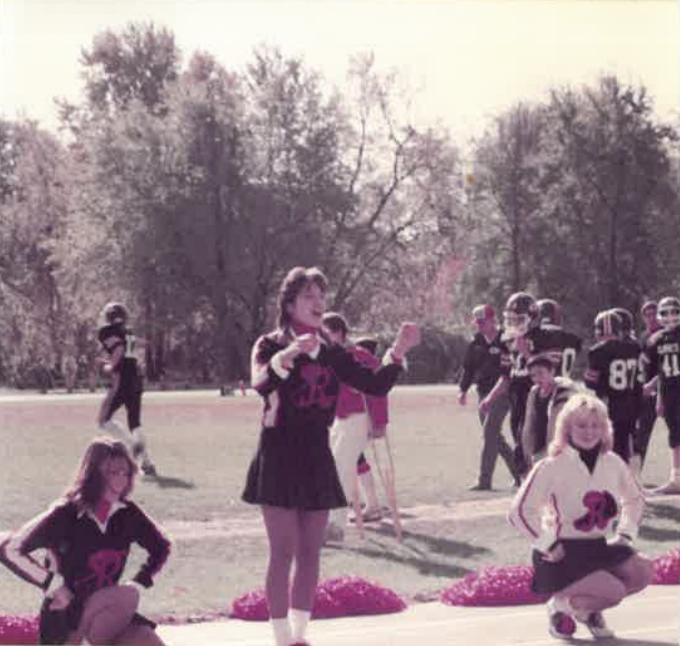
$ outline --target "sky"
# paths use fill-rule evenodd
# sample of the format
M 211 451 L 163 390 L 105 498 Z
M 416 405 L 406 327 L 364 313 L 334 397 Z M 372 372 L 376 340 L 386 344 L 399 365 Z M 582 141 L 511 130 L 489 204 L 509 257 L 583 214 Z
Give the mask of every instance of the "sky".
M 81 48 L 89 48 L 96 33 L 108 28 L 120 31 L 128 21 L 152 21 L 173 31 L 185 63 L 196 49 L 211 52 L 227 69 L 239 71 L 252 59 L 253 48 L 264 43 L 279 46 L 284 54 L 302 55 L 306 62 L 342 90 L 351 55 L 373 51 L 379 70 L 396 69 L 415 96 L 415 120 L 421 124 L 444 122 L 456 137 L 479 136 L 495 115 L 519 101 L 540 101 L 546 98 L 549 87 L 593 83 L 601 73 L 616 73 L 624 82 L 646 85 L 660 119 L 677 119 L 680 112 L 680 0 L 247 0 L 0 0 L 0 115 L 12 119 L 27 115 L 54 132 L 57 126 L 55 96 L 77 101 L 82 93 L 79 59 Z

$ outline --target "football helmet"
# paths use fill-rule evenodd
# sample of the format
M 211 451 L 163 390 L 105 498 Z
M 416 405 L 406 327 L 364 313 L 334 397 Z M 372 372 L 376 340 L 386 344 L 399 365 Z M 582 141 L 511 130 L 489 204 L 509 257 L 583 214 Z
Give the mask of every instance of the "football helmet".
M 673 297 L 664 297 L 658 302 L 657 319 L 659 323 L 663 328 L 668 330 L 676 327 L 680 322 L 680 299 Z
M 596 316 L 594 322 L 594 330 L 596 339 L 599 340 L 610 337 L 620 337 L 623 329 L 623 324 L 621 318 L 614 309 L 600 311 Z
M 126 308 L 120 302 L 109 302 L 104 307 L 102 311 L 104 320 L 110 325 L 127 323 L 128 315 Z
M 562 322 L 562 308 L 554 299 L 541 299 L 537 302 L 539 325 L 546 325 L 561 326 Z
M 538 309 L 536 301 L 532 295 L 526 292 L 516 292 L 509 297 L 506 303 L 503 314 L 503 326 L 505 330 L 505 335 L 509 338 L 517 338 L 524 335 L 530 329 L 538 324 Z
M 621 333 L 624 338 L 635 338 L 635 331 L 634 318 L 631 312 L 625 308 L 617 307 L 612 309 L 619 317 L 621 320 Z

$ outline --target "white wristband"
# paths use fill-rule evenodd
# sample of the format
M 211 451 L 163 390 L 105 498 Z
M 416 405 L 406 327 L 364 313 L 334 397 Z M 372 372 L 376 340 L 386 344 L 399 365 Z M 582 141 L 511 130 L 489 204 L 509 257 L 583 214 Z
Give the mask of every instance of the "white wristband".
M 290 374 L 290 370 L 283 367 L 281 353 L 284 351 L 279 351 L 271 358 L 270 363 L 272 370 L 282 379 L 286 379 Z

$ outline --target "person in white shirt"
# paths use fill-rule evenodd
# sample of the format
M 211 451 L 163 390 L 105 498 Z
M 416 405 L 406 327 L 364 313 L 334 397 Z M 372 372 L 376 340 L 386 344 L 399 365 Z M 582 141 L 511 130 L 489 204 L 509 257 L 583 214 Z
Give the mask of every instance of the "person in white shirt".
M 548 449 L 548 456 L 534 466 L 515 497 L 508 516 L 510 523 L 532 542 L 534 571 L 532 586 L 535 593 L 553 595 L 548 603 L 549 631 L 555 637 L 570 638 L 576 630 L 575 620 L 584 623 L 596 638 L 613 636 L 602 615 L 603 610 L 617 605 L 627 596 L 645 588 L 653 578 L 652 563 L 632 548 L 642 516 L 644 499 L 642 491 L 622 459 L 612 451 L 613 433 L 606 406 L 592 394 L 578 393 L 571 396 L 557 417 L 555 436 Z

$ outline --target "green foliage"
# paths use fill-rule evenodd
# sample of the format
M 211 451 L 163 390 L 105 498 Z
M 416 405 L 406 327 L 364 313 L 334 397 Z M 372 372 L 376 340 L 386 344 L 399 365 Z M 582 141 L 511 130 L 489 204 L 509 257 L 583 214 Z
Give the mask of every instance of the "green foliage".
M 354 328 L 391 338 L 404 318 L 415 320 L 443 335 L 465 332 L 470 308 L 480 300 L 500 307 L 511 291 L 524 289 L 560 300 L 566 308 L 569 326 L 586 333 L 598 308 L 620 304 L 635 311 L 643 299 L 677 291 L 680 277 L 677 134 L 672 128 L 657 123 L 644 88 L 627 87 L 607 76 L 591 87 L 555 89 L 543 105 L 520 104 L 497 116 L 491 129 L 472 145 L 465 176 L 457 145 L 444 127 L 417 128 L 409 114 L 412 98 L 395 73 L 378 73 L 372 55 L 359 55 L 350 62 L 347 91 L 342 95 L 305 61 L 270 47 L 258 47 L 244 71 L 227 70 L 207 52 L 193 52 L 184 68 L 171 32 L 142 23 L 99 33 L 81 58 L 85 94 L 79 103 L 59 105 L 65 140 L 58 141 L 29 122 L 0 122 L 0 330 L 10 342 L 0 350 L 0 380 L 17 382 L 20 371 L 43 354 L 53 364 L 92 349 L 84 330 L 94 330 L 102 304 L 111 299 L 126 301 L 144 345 L 149 379 L 186 371 L 205 381 L 247 378 L 251 342 L 273 324 L 276 294 L 281 279 L 293 265 L 319 265 L 331 279 L 330 308 L 345 312 Z M 450 343 L 441 339 L 419 350 L 414 380 L 450 379 L 457 359 Z M 435 348 L 447 346 L 440 365 Z

